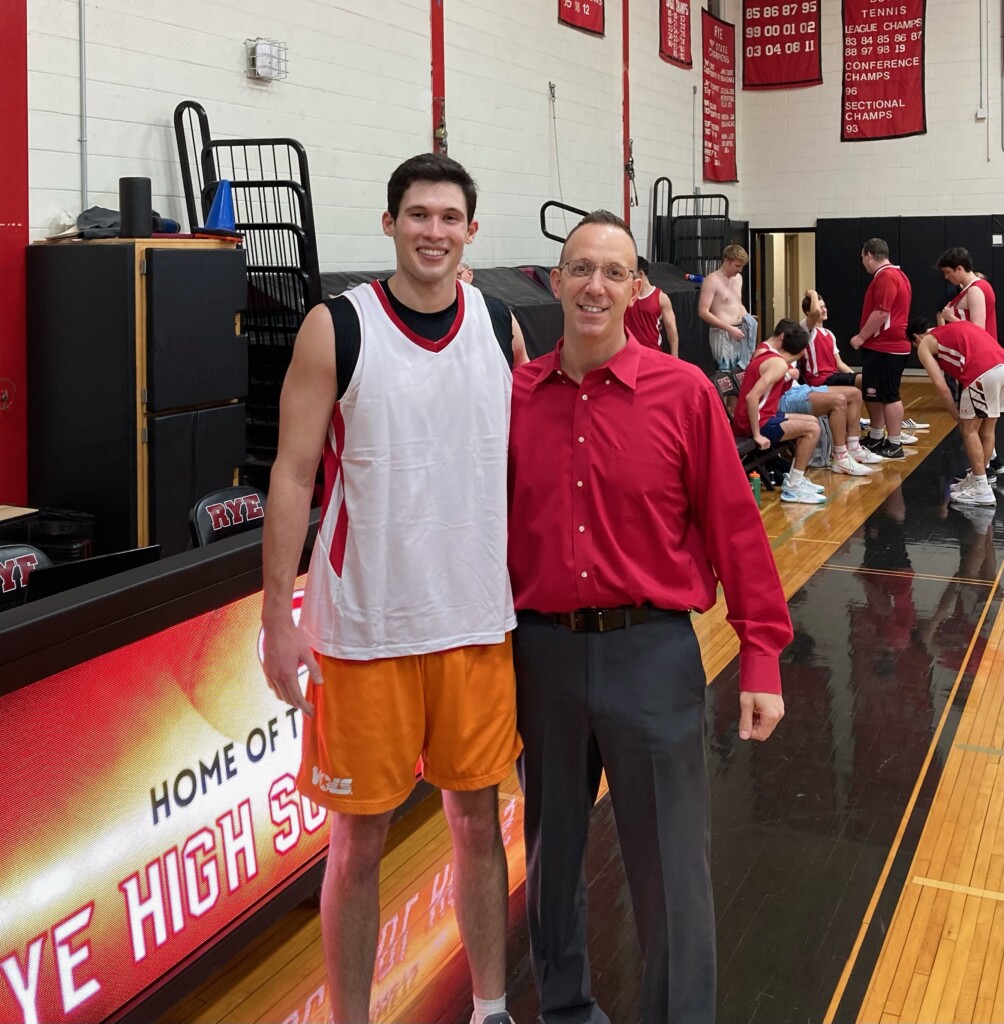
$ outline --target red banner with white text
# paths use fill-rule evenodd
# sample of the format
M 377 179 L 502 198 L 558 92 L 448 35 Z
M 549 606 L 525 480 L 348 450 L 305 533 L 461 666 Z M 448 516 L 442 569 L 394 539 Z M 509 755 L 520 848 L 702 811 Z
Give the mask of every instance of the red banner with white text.
M 605 28 L 603 0 L 558 0 L 558 21 L 593 34 L 604 35 Z
M 868 0 L 843 0 L 844 51 L 841 141 L 851 142 L 904 137 L 926 133 L 924 66 L 925 0 L 903 0 L 895 5 L 879 6 Z
M 660 0 L 660 58 L 680 68 L 689 69 L 693 67 L 691 38 L 690 0 Z
M 797 0 L 785 3 L 764 3 L 760 0 L 743 0 L 743 39 L 744 43 L 743 88 L 747 90 L 805 87 L 822 84 L 820 51 L 820 0 Z
M 738 180 L 736 158 L 736 79 L 735 26 L 721 20 L 702 9 L 703 93 L 703 176 L 705 180 L 720 182 L 733 182 Z

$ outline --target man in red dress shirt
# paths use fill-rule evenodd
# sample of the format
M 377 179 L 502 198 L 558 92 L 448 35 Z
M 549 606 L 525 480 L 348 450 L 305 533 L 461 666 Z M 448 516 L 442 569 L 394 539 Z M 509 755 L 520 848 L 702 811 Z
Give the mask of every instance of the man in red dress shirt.
M 689 613 L 713 606 L 719 579 L 740 641 L 739 736 L 744 739 L 766 740 L 783 714 L 778 657 L 792 635 L 787 607 L 767 539 L 717 391 L 697 368 L 642 346 L 624 331 L 624 311 L 638 292 L 636 243 L 623 220 L 603 210 L 586 217 L 569 235 L 550 281 L 564 312 L 564 336 L 555 350 L 514 373 L 510 443 L 510 570 L 519 623 L 514 644 L 519 728 L 526 748 L 520 767 L 525 796 L 528 913 L 533 965 L 544 1024 L 609 1021 L 592 997 L 586 941 L 583 863 L 590 813 L 605 769 L 645 962 L 643 1020 L 652 1024 L 678 1020 L 711 1024 L 715 1011 L 715 937 L 708 855 L 708 792 L 704 747 L 705 676 Z
M 900 396 L 900 383 L 911 348 L 906 335 L 912 292 L 909 280 L 899 267 L 891 264 L 887 242 L 873 237 L 864 243 L 861 254 L 862 265 L 872 277 L 864 298 L 859 332 L 849 340 L 853 349 L 862 349 L 862 384 L 870 418 L 869 438 L 864 441 L 865 446 L 883 458 L 898 460 L 904 459 L 902 431 L 904 408 Z

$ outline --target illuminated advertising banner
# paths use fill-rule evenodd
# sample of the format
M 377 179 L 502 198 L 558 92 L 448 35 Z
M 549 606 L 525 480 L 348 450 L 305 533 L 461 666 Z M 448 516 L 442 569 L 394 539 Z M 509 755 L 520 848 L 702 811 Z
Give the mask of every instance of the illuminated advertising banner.
M 743 86 L 745 90 L 805 87 L 822 84 L 820 48 L 820 21 L 819 0 L 801 0 L 784 3 L 764 3 L 759 0 L 743 0 L 743 41 L 744 45 Z
M 878 5 L 867 0 L 843 0 L 844 49 L 841 141 L 850 142 L 904 137 L 926 133 L 924 74 L 924 54 L 925 0 L 911 0 L 889 5 Z
M 300 751 L 300 714 L 277 701 L 265 685 L 260 662 L 260 594 L 256 594 L 31 684 L 0 698 L 4 724 L 5 812 L 0 835 L 0 1022 L 101 1021 L 130 1002 L 174 967 L 227 930 L 237 918 L 265 903 L 282 884 L 323 855 L 327 842 L 326 811 L 296 793 L 294 782 Z
M 738 180 L 736 157 L 736 130 L 735 27 L 702 10 L 703 90 L 703 175 L 705 180 L 720 182 L 733 182 Z
M 678 67 L 686 69 L 692 68 L 691 24 L 690 13 L 690 0 L 660 0 L 660 58 Z
M 603 0 L 558 0 L 558 21 L 571 26 L 594 34 L 603 35 L 605 29 Z

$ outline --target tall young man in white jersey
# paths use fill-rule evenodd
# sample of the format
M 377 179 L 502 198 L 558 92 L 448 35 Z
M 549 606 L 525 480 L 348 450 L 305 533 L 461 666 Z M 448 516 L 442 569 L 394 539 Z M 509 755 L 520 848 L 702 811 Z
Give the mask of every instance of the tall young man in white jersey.
M 508 881 L 497 811 L 497 784 L 508 774 L 518 753 L 510 634 L 515 622 L 506 563 L 506 454 L 512 377 L 504 349 L 512 343 L 512 315 L 457 279 L 458 262 L 477 231 L 475 183 L 458 163 L 442 155 L 427 154 L 406 160 L 391 176 L 382 231 L 394 241 L 397 269 L 387 281 L 365 284 L 309 311 L 299 333 L 281 395 L 279 449 L 272 472 L 264 542 L 264 671 L 274 694 L 304 713 L 303 758 L 297 783 L 302 793 L 332 811 L 331 838 L 321 901 L 322 932 L 334 1024 L 359 1024 L 368 1020 L 379 922 L 379 866 L 392 813 L 412 791 L 417 758 L 423 756 L 425 778 L 443 790 L 443 807 L 453 837 L 457 919 L 471 967 L 475 1024 L 509 1024 L 504 992 Z M 291 617 L 291 599 L 319 460 L 324 460 L 324 503 L 299 625 Z M 302 663 L 310 676 L 304 696 L 297 677 Z

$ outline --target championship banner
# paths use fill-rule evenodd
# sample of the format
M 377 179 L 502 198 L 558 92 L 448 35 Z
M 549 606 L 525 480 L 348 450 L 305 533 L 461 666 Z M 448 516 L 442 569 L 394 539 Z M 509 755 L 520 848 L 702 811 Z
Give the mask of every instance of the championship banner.
M 734 182 L 738 180 L 736 161 L 735 26 L 712 16 L 707 10 L 702 10 L 703 86 L 703 176 L 705 180 L 720 182 Z
M 560 22 L 593 34 L 604 35 L 605 28 L 603 0 L 558 0 L 558 17 Z
M 680 68 L 689 69 L 693 67 L 691 39 L 690 0 L 660 0 L 660 58 Z
M 820 46 L 820 21 L 819 0 L 802 0 L 798 2 L 765 4 L 757 0 L 743 0 L 743 37 L 744 43 L 743 90 L 807 87 L 822 84 Z
M 4 722 L 18 723 L 3 736 L 5 814 L 0 825 L 0 1022 L 15 1024 L 103 1021 L 121 1010 L 178 967 L 204 951 L 327 852 L 329 813 L 296 791 L 302 715 L 274 698 L 263 678 L 260 592 L 0 696 Z M 453 905 L 452 866 L 447 858 L 383 913 L 373 998 L 376 1020 L 400 1020 L 402 1000 L 415 998 L 460 946 Z M 521 805 L 503 801 L 502 821 L 513 887 L 522 881 Z M 311 1001 L 324 1002 L 323 972 Z M 293 602 L 294 618 L 303 595 L 298 589 Z
M 925 0 L 905 0 L 893 6 L 879 6 L 867 0 L 843 0 L 844 61 L 841 141 L 850 142 L 904 137 L 926 133 L 924 73 L 924 52 Z

